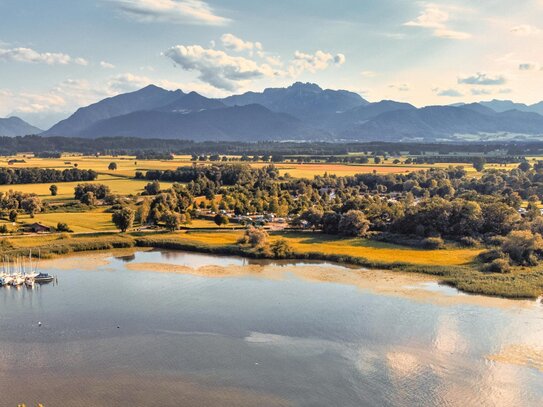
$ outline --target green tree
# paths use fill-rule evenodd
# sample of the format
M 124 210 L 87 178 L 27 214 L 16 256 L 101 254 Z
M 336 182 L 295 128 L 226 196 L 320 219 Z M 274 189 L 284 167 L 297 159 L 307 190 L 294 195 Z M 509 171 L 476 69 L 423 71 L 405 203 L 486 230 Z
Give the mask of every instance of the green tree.
M 135 212 L 131 208 L 125 207 L 121 209 L 114 211 L 112 215 L 112 220 L 116 227 L 122 231 L 120 232 L 125 232 L 132 227 L 134 220 L 135 216 Z
M 485 158 L 481 157 L 475 157 L 473 160 L 473 165 L 474 169 L 479 172 L 483 171 L 486 162 Z
M 59 232 L 73 232 L 69 227 L 67 223 L 59 222 L 57 225 L 56 230 Z
M 287 240 L 282 238 L 275 241 L 270 245 L 270 249 L 274 257 L 280 259 L 288 258 L 292 256 L 293 252 L 293 251 Z
M 9 218 L 10 222 L 16 222 L 18 217 L 18 212 L 14 209 L 9 212 Z
M 521 171 L 526 172 L 530 170 L 531 168 L 531 166 L 528 161 L 522 161 L 519 165 L 518 167 Z
M 323 214 L 322 220 L 322 229 L 324 233 L 331 234 L 339 234 L 339 224 L 341 219 L 341 215 L 333 211 L 328 211 Z
M 117 164 L 115 162 L 111 162 L 108 166 L 108 169 L 112 171 L 117 170 Z
M 370 223 L 367 219 L 363 212 L 358 210 L 350 210 L 342 216 L 339 225 L 339 230 L 341 234 L 347 236 L 364 237 L 366 236 L 370 226 Z
M 89 191 L 90 192 L 86 192 L 81 198 L 81 203 L 91 206 L 95 206 L 97 204 L 97 200 L 95 195 L 93 192 Z
M 144 199 L 138 207 L 136 211 L 135 220 L 135 221 L 141 225 L 143 225 L 147 222 L 150 210 L 150 205 L 149 200 L 145 199 Z
M 223 225 L 227 225 L 229 222 L 229 218 L 225 215 L 220 213 L 216 215 L 215 214 L 214 221 L 219 227 Z
M 25 198 L 21 203 L 21 208 L 32 217 L 34 217 L 35 212 L 40 212 L 42 209 L 42 204 L 40 199 L 36 196 L 32 196 Z
M 58 192 L 58 188 L 57 185 L 51 185 L 49 188 L 50 192 L 52 196 L 56 196 Z
M 540 234 L 535 234 L 527 230 L 520 230 L 516 231 L 512 231 L 507 237 L 503 243 L 501 248 L 504 253 L 508 254 L 513 262 L 520 265 L 533 266 L 537 265 L 543 254 L 543 239 Z
M 145 195 L 155 195 L 159 193 L 161 189 L 161 186 L 159 181 L 156 180 L 152 182 L 147 184 L 144 188 L 144 191 Z
M 173 231 L 178 230 L 181 226 L 182 222 L 181 215 L 178 213 L 170 211 L 163 213 L 161 221 L 162 220 L 165 224 L 165 226 L 168 230 Z

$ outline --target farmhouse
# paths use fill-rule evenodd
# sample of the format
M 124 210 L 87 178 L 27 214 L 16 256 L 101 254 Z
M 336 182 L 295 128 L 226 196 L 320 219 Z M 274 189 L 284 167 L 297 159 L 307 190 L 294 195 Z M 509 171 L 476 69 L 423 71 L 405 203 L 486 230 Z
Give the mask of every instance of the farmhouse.
M 28 225 L 27 230 L 31 232 L 38 233 L 47 233 L 51 232 L 51 228 L 40 223 L 36 223 L 38 222 Z

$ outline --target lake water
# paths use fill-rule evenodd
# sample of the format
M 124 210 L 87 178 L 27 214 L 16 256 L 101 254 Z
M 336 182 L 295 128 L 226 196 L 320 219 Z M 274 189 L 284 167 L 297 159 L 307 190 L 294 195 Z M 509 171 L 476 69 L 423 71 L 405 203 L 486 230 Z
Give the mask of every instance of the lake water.
M 543 406 L 543 308 L 540 304 L 501 300 L 494 302 L 466 295 L 428 281 L 404 281 L 388 274 L 383 280 L 365 281 L 362 272 L 359 282 L 350 278 L 357 270 L 321 263 L 265 264 L 234 257 L 221 257 L 180 252 L 151 251 L 75 257 L 42 265 L 45 271 L 58 275 L 58 283 L 28 289 L 0 288 L 0 405 L 57 406 L 374 406 Z M 213 272 L 184 272 L 183 265 L 194 269 L 214 265 Z M 161 272 L 161 263 L 169 265 L 169 272 Z M 334 281 L 334 273 L 345 276 Z M 323 272 L 328 276 L 318 281 Z

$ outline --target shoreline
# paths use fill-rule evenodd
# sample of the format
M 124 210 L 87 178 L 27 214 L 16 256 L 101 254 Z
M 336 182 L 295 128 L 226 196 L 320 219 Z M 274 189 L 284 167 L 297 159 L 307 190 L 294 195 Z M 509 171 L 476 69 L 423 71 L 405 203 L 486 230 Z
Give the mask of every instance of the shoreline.
M 441 283 L 436 277 L 427 274 L 347 267 L 341 264 L 318 264 L 306 263 L 302 265 L 294 263 L 276 263 L 257 260 L 254 264 L 239 265 L 235 264 L 223 265 L 212 264 L 202 265 L 179 264 L 153 261 L 136 261 L 125 263 L 124 268 L 129 271 L 136 272 L 174 274 L 214 279 L 235 278 L 242 278 L 246 277 L 276 281 L 294 278 L 315 283 L 325 283 L 347 285 L 378 295 L 393 296 L 423 303 L 429 303 L 439 306 L 466 305 L 505 309 L 516 308 L 523 309 L 532 307 L 536 303 L 532 300 L 520 300 L 461 293 L 448 293 L 435 288 Z M 47 269 L 69 270 L 77 268 L 82 271 L 109 270 L 108 266 L 113 259 L 132 255 L 138 252 L 148 252 L 154 250 L 170 250 L 134 247 L 126 249 L 117 249 L 95 252 L 72 253 L 68 255 L 45 260 L 41 266 Z M 86 261 L 93 261 L 91 265 Z
M 224 255 L 266 260 L 317 261 L 331 262 L 346 267 L 351 266 L 393 272 L 413 273 L 432 276 L 440 283 L 453 287 L 464 293 L 483 295 L 493 297 L 523 300 L 536 300 L 543 294 L 543 271 L 523 274 L 489 274 L 483 273 L 468 265 L 456 265 L 446 266 L 430 264 L 415 264 L 403 262 L 392 262 L 372 261 L 362 257 L 318 252 L 305 252 L 295 251 L 288 258 L 280 259 L 259 256 L 234 244 L 228 243 L 208 244 L 191 238 L 190 233 L 178 233 L 173 236 L 165 233 L 140 233 L 109 233 L 89 235 L 58 235 L 56 239 L 44 244 L 38 239 L 16 247 L 8 242 L 0 247 L 0 256 L 26 256 L 32 249 L 34 257 L 40 253 L 43 259 L 73 254 L 125 248 L 178 250 L 208 254 Z

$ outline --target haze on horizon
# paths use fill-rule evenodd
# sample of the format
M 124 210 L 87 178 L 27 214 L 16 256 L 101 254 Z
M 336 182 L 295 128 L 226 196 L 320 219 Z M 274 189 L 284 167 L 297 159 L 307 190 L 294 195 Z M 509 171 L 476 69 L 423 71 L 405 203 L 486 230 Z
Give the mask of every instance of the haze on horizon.
M 526 0 L 521 3 L 508 0 L 477 1 L 459 0 L 424 2 L 408 2 L 400 0 L 346 0 L 341 3 L 321 0 L 258 2 L 246 0 L 110 0 L 82 1 L 52 0 L 45 2 L 0 0 L 0 117 L 15 114 L 41 127 L 46 127 L 80 107 L 112 95 L 141 88 L 151 83 L 170 89 L 194 90 L 210 97 L 221 97 L 250 90 L 286 86 L 295 81 L 314 82 L 323 87 L 356 91 L 371 102 L 389 98 L 419 105 L 446 104 L 494 99 L 509 99 L 527 104 L 543 100 L 543 0 Z

